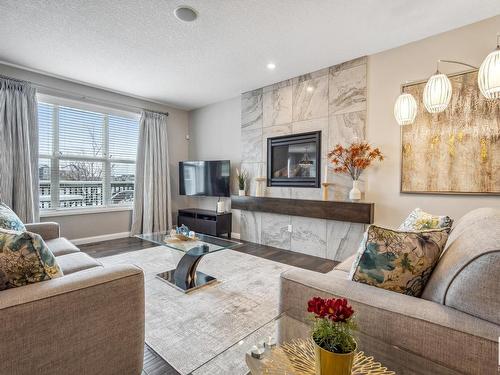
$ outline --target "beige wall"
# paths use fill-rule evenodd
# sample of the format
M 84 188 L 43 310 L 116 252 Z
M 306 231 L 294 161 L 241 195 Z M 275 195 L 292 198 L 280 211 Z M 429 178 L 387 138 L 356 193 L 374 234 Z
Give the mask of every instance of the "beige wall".
M 241 112 L 241 101 L 239 95 L 238 97 L 194 110 L 189 113 L 189 133 L 190 137 L 189 146 L 189 159 L 194 160 L 216 160 L 229 159 L 231 162 L 232 176 L 236 176 L 235 169 L 239 167 L 241 159 L 241 136 L 240 132 Z M 198 197 L 194 198 L 189 198 L 189 205 L 193 207 L 215 210 L 217 198 L 209 197 Z M 239 215 L 233 215 L 233 232 L 239 233 Z M 226 204 L 226 208 L 230 209 L 230 199 L 225 197 Z M 232 181 L 232 186 L 234 189 L 234 181 Z
M 458 218 L 468 211 L 482 206 L 500 207 L 500 197 L 488 196 L 402 194 L 399 192 L 400 174 L 400 130 L 393 116 L 393 104 L 400 92 L 400 85 L 406 81 L 424 79 L 434 73 L 437 59 L 456 60 L 479 66 L 488 53 L 494 49 L 496 33 L 500 31 L 500 15 L 490 19 L 377 54 L 369 56 L 368 71 L 368 140 L 381 149 L 387 157 L 377 170 L 370 172 L 366 198 L 376 203 L 375 221 L 380 224 L 390 226 L 397 226 L 411 209 L 417 207 L 439 214 L 445 214 Z M 442 70 L 447 73 L 456 72 L 466 69 L 459 66 L 447 65 L 442 64 Z
M 185 198 L 178 195 L 178 161 L 188 159 L 188 144 L 186 138 L 188 131 L 188 115 L 186 111 L 108 91 L 17 68 L 0 64 L 0 74 L 11 77 L 26 80 L 41 85 L 48 86 L 57 90 L 42 89 L 46 94 L 61 95 L 61 90 L 89 97 L 118 103 L 124 107 L 135 106 L 155 111 L 169 112 L 168 123 L 169 149 L 171 176 L 173 216 L 176 217 L 176 212 L 179 207 L 185 207 Z M 44 221 L 55 221 L 61 224 L 62 235 L 72 239 L 91 237 L 116 233 L 129 232 L 131 220 L 131 211 L 114 211 L 114 212 L 48 217 L 40 219 Z
M 96 213 L 48 217 L 41 217 L 40 221 L 45 222 L 56 222 L 60 223 L 62 236 L 71 239 L 78 239 L 128 232 L 130 229 L 132 214 L 130 209 L 125 211 L 102 212 Z

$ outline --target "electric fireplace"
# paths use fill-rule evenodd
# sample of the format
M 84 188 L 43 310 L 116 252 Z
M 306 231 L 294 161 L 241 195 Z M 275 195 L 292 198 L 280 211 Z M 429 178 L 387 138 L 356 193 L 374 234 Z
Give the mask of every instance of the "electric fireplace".
M 321 153 L 321 131 L 268 138 L 267 143 L 267 186 L 298 187 L 320 187 Z

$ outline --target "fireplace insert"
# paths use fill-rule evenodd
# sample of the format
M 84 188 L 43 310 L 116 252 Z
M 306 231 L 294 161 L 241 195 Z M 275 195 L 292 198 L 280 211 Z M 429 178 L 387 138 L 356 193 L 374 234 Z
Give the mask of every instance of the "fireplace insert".
M 267 145 L 267 186 L 298 187 L 320 187 L 321 153 L 321 131 L 268 138 Z

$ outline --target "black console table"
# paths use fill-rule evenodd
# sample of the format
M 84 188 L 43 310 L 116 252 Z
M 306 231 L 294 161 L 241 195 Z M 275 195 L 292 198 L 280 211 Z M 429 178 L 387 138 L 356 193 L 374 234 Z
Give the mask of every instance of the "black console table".
M 225 213 L 217 213 L 216 211 L 193 208 L 186 209 L 179 209 L 177 220 L 178 226 L 185 225 L 191 230 L 200 233 L 216 236 L 227 235 L 228 238 L 231 238 L 232 224 L 232 213 L 229 212 Z

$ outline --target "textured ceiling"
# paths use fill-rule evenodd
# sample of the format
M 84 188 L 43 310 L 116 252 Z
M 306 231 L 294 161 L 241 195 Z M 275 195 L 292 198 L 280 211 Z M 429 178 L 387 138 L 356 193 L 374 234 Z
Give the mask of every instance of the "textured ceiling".
M 363 55 L 374 53 L 497 15 L 500 11 L 500 0 L 263 0 L 71 0 L 0 0 L 0 60 L 114 90 L 168 103 L 181 108 L 191 109 L 232 97 L 249 90 Z M 182 23 L 173 17 L 173 8 L 186 3 L 199 11 L 199 19 L 192 23 Z M 267 71 L 266 65 L 271 60 L 278 66 L 274 71 Z

